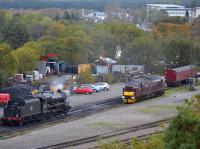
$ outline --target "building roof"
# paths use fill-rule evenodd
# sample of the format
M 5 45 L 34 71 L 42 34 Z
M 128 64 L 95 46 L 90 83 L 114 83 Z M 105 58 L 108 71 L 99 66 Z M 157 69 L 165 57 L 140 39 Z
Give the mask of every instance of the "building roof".
M 179 72 L 191 69 L 195 69 L 195 66 L 193 65 L 188 65 L 186 66 L 185 66 L 177 68 L 171 69 L 174 70 L 175 72 Z
M 155 7 L 159 7 L 164 9 L 171 8 L 185 8 L 185 7 L 181 5 L 171 4 L 145 4 L 148 6 Z
M 125 86 L 127 86 L 140 87 L 142 85 L 148 85 L 152 83 L 153 82 L 159 82 L 163 79 L 159 76 L 153 75 L 149 76 L 144 76 L 143 78 L 143 76 L 139 78 L 131 80 L 132 81 L 127 82 Z

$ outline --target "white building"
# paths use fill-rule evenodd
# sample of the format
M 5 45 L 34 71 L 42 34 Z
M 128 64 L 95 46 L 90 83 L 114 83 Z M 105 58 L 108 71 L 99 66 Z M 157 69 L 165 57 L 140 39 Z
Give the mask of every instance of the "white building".
M 180 17 L 185 17 L 186 15 L 186 11 L 188 11 L 189 15 L 190 18 L 193 19 L 198 18 L 200 15 L 200 7 L 191 8 L 187 8 L 184 6 L 172 4 L 146 4 L 147 8 L 147 18 L 149 21 L 150 13 L 151 12 L 153 12 L 153 17 L 157 18 L 156 17 L 156 12 L 161 11 L 166 11 L 168 15 L 168 16 L 173 17 L 179 16 Z
M 93 12 L 89 14 L 85 17 L 95 21 L 96 22 L 102 21 L 106 19 L 107 17 L 106 13 L 102 12 Z

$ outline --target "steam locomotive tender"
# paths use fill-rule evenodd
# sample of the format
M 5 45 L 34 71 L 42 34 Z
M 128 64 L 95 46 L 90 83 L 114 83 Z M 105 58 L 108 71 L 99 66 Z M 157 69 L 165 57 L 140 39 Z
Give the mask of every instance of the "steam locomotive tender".
M 57 93 L 53 93 L 49 92 L 50 93 L 43 93 L 36 95 L 26 97 L 22 98 L 15 98 L 9 101 L 7 105 L 4 106 L 4 117 L 3 119 L 6 124 L 12 124 L 10 125 L 21 124 L 39 120 L 47 119 L 52 117 L 66 115 L 70 108 L 69 102 L 67 101 L 67 97 L 65 93 L 61 92 Z
M 122 98 L 124 103 L 129 104 L 131 104 L 139 101 L 142 100 L 154 97 L 163 95 L 164 93 L 165 87 L 165 83 L 164 83 L 162 78 L 158 76 L 147 76 L 139 78 L 138 78 L 126 83 L 125 87 L 123 89 L 123 94 Z

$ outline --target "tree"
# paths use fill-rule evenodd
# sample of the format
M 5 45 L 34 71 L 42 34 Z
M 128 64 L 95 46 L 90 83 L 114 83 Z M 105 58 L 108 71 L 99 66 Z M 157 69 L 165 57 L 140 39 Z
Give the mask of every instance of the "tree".
M 186 12 L 185 17 L 187 23 L 189 20 L 189 13 L 187 9 Z
M 11 53 L 12 50 L 10 46 L 6 44 L 0 44 L 0 68 L 2 71 L 1 70 L 1 75 L 5 74 L 5 77 L 1 76 L 1 78 L 5 78 L 3 79 L 7 78 L 8 74 L 9 76 L 15 73 L 16 71 L 16 66 L 17 68 L 16 61 Z
M 68 11 L 65 11 L 64 14 L 64 19 L 69 20 L 70 19 L 70 15 Z
M 125 49 L 122 54 L 122 62 L 128 64 L 139 64 L 146 65 L 150 66 L 154 64 L 158 58 L 159 53 L 158 53 L 155 45 L 155 41 L 147 36 L 143 36 L 136 38 L 129 44 L 128 43 Z
M 32 40 L 36 40 L 35 41 L 42 37 L 42 35 L 43 37 L 45 33 L 48 27 L 49 26 L 44 25 L 40 24 L 42 25 L 38 24 L 33 24 L 29 26 L 28 29 L 30 35 L 30 39 Z
M 191 62 L 191 42 L 189 40 L 183 39 L 175 39 L 171 41 L 166 45 L 166 48 L 164 52 L 165 57 L 168 62 L 171 66 L 172 67 L 184 66 L 190 64 Z
M 20 48 L 12 52 L 12 53 L 15 57 L 18 63 L 17 64 L 17 70 L 19 73 L 23 73 L 27 71 L 33 70 L 36 66 L 36 62 L 38 61 L 39 57 L 39 55 L 36 50 L 32 48 L 27 46 L 24 46 Z
M 162 17 L 154 23 L 157 25 L 161 23 L 165 23 L 180 24 L 185 24 L 187 22 L 185 18 L 177 16 L 173 17 L 169 16 L 164 16 Z
M 8 54 L 7 54 L 1 58 L 0 64 L 0 68 L 5 71 L 6 75 L 11 76 L 17 72 L 17 66 L 18 62 L 17 60 L 11 52 Z
M 10 52 L 11 52 L 11 47 L 9 45 L 5 44 L 0 44 L 0 56 L 1 54 L 0 59 L 1 62 L 2 57 L 6 55 Z
M 46 34 L 54 37 L 58 36 L 63 32 L 64 32 L 65 27 L 64 24 L 60 23 L 55 23 L 51 25 L 50 24 L 46 32 Z
M 3 10 L 0 10 L 0 42 L 2 42 L 6 39 L 5 38 L 4 34 L 6 30 L 6 27 L 11 20 L 12 19 L 12 15 L 7 11 Z
M 0 86 L 4 84 L 6 81 L 8 77 L 7 72 L 6 74 L 5 70 L 0 69 Z
M 20 20 L 19 16 L 17 16 L 7 25 L 6 30 L 4 34 L 6 35 L 4 35 L 5 37 L 5 41 L 14 49 L 15 49 L 22 46 L 22 45 L 28 41 L 29 41 L 29 34 L 25 25 L 20 22 Z
M 94 83 L 95 81 L 95 77 L 91 75 L 91 72 L 87 72 L 83 73 L 80 75 L 79 82 L 82 83 Z
M 84 40 L 80 39 L 82 38 L 74 37 L 69 37 L 65 38 L 59 41 L 62 49 L 61 54 L 61 58 L 64 60 L 66 60 L 67 64 L 72 65 L 78 64 L 81 63 L 86 63 L 87 61 L 88 55 L 87 57 L 87 52 L 84 46 L 83 47 L 84 43 Z
M 158 25 L 157 25 L 153 30 L 151 34 L 152 34 L 152 36 L 156 39 L 161 39 L 164 41 L 162 42 L 170 41 L 176 38 L 182 38 L 182 37 L 186 38 L 190 38 L 191 36 L 191 25 L 189 24 L 185 24 L 181 25 L 169 23 L 162 23 Z

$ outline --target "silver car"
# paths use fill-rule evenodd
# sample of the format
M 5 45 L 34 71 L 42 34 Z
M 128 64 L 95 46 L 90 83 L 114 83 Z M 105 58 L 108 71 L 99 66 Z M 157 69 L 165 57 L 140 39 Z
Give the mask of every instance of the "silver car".
M 110 85 L 108 83 L 104 82 L 99 82 L 94 84 L 96 85 L 94 86 L 98 86 L 100 89 L 101 90 L 108 91 L 110 89 Z

